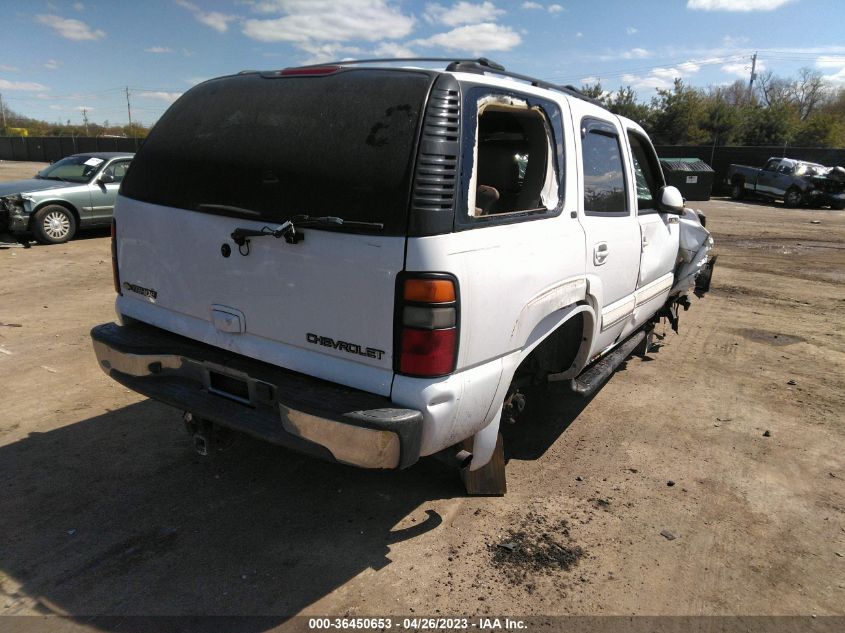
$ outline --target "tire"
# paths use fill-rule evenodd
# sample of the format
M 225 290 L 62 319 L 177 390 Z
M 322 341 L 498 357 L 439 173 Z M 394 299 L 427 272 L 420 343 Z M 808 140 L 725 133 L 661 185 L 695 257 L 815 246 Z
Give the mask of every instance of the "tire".
M 76 233 L 77 225 L 74 215 L 66 208 L 60 205 L 48 205 L 37 211 L 33 218 L 32 230 L 37 241 L 43 244 L 59 244 L 64 243 L 71 239 Z
M 798 207 L 802 204 L 803 200 L 803 196 L 800 190 L 796 187 L 792 187 L 785 192 L 784 198 L 784 202 L 785 206 L 792 208 Z
M 744 185 L 743 181 L 736 180 L 732 183 L 730 197 L 735 200 L 742 200 L 745 196 L 745 192 Z

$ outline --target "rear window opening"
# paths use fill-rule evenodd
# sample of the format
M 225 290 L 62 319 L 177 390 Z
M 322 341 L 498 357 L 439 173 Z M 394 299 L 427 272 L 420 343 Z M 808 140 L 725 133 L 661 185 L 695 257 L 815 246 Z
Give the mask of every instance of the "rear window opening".
M 509 97 L 489 96 L 479 101 L 477 139 L 474 158 L 475 164 L 469 190 L 469 209 L 471 217 L 479 217 L 537 210 L 552 210 L 558 205 L 558 189 L 556 172 L 554 166 L 551 136 L 547 119 L 540 107 L 529 107 L 526 102 Z
M 403 235 L 406 231 L 411 181 L 420 117 L 434 76 L 426 71 L 354 69 L 321 76 L 266 76 L 256 73 L 219 78 L 200 84 L 181 97 L 162 117 L 144 143 L 122 185 L 121 195 L 157 205 L 279 223 L 298 215 L 337 216 L 345 220 L 382 224 L 385 228 L 372 230 L 380 234 Z

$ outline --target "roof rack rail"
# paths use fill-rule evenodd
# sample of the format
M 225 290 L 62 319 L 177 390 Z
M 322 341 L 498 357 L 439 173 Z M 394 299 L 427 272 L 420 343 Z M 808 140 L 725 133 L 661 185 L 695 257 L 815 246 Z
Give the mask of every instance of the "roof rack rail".
M 471 63 L 497 71 L 505 71 L 504 66 L 484 57 L 474 58 L 432 57 L 399 57 L 397 58 L 379 58 L 355 60 L 346 60 L 306 65 L 300 67 L 304 68 L 361 64 L 372 63 L 401 62 L 434 62 L 457 63 Z
M 448 63 L 446 70 L 450 72 L 475 72 L 481 74 L 486 73 L 503 76 L 524 81 L 535 87 L 539 87 L 560 92 L 606 109 L 600 101 L 586 95 L 572 85 L 559 85 L 529 76 L 507 71 L 503 65 L 484 57 L 474 58 L 426 57 L 403 57 L 401 58 L 380 58 L 357 60 L 346 60 L 301 66 L 303 68 L 351 65 L 373 63 L 406 62 L 443 62 Z

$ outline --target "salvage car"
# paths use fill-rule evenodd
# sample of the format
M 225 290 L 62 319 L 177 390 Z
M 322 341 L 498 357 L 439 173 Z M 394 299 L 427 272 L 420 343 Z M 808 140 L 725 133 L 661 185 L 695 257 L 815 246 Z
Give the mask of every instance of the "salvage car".
M 41 244 L 55 244 L 67 242 L 82 228 L 109 226 L 118 189 L 129 168 L 134 153 L 110 152 L 97 152 L 72 155 L 55 162 L 39 172 L 33 179 L 0 183 L 0 233 L 10 233 L 19 237 L 31 234 Z
M 563 380 L 582 397 L 594 394 L 631 352 L 646 350 L 656 323 L 665 318 L 677 329 L 680 309 L 708 290 L 713 267 L 712 240 L 698 213 L 685 208 L 679 190 L 666 184 L 652 143 L 638 123 L 616 115 L 574 89 L 513 73 L 486 59 L 458 60 L 436 69 L 410 67 L 347 61 L 329 65 L 243 73 L 211 80 L 190 89 L 166 111 L 140 150 L 118 196 L 113 224 L 113 263 L 118 321 L 91 330 L 98 365 L 117 383 L 180 409 L 198 452 L 213 451 L 219 429 L 234 429 L 321 458 L 364 468 L 401 469 L 434 454 L 459 467 L 469 493 L 500 494 L 506 489 L 500 423 L 519 419 L 528 385 Z
M 762 169 L 741 165 L 730 164 L 726 180 L 733 199 L 739 200 L 751 194 L 772 199 L 782 200 L 787 207 L 797 207 L 804 205 L 819 207 L 826 206 L 839 210 L 845 209 L 845 170 L 841 167 L 828 167 L 815 163 L 787 158 L 772 157 L 768 160 Z

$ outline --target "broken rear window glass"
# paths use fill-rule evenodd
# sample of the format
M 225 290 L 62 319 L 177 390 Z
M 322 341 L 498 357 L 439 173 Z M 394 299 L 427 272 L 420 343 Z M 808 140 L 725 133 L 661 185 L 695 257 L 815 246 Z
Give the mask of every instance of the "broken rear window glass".
M 486 96 L 479 101 L 477 140 L 475 156 L 474 183 L 470 185 L 469 200 L 470 215 L 477 217 L 541 209 L 554 209 L 558 203 L 558 182 L 548 122 L 542 108 L 532 107 L 518 99 L 502 96 Z

